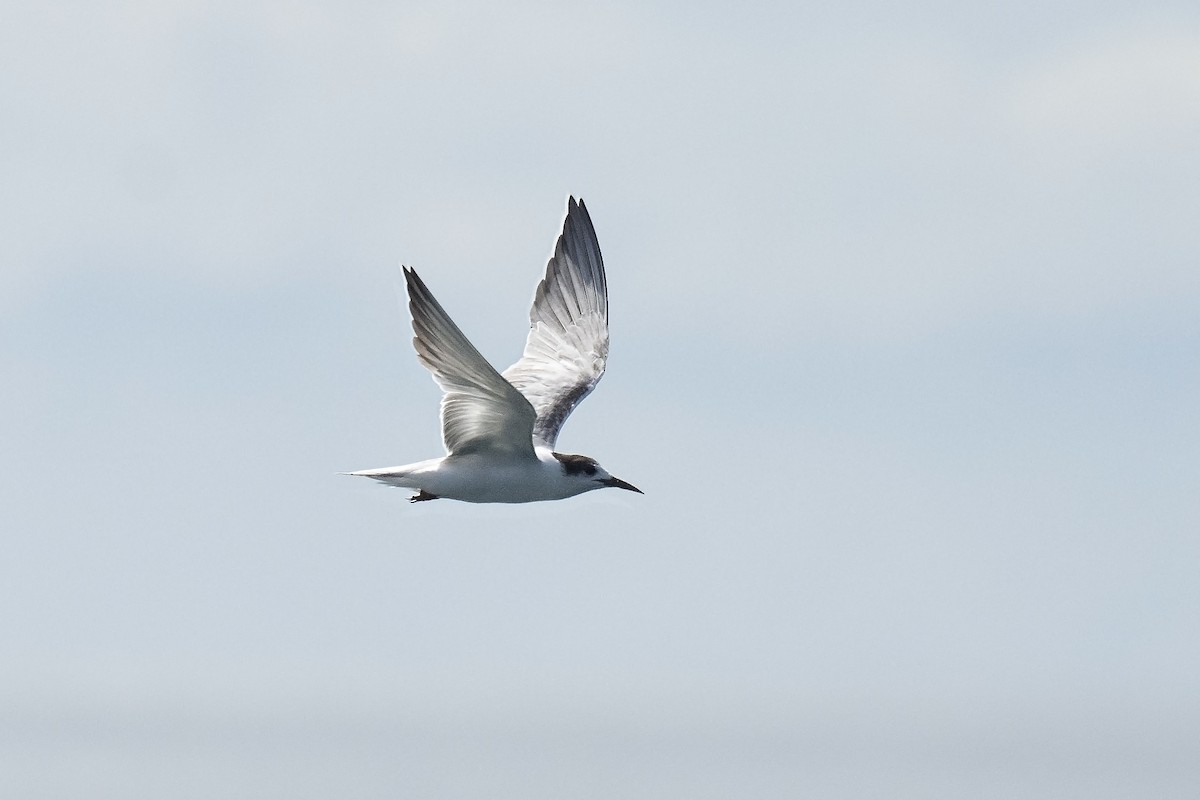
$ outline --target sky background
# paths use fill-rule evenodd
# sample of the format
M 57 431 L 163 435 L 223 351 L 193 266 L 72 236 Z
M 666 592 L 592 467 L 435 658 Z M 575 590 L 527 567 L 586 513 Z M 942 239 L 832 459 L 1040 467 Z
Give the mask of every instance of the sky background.
M 0 796 L 33 798 L 964 798 L 1196 798 L 1200 785 L 1200 147 L 1200 13 L 1193 2 L 1005 3 L 4 3 L 0 33 L 0 609 Z M 440 455 L 436 386 L 415 359 L 395 289 L 401 263 L 413 265 L 483 353 L 502 368 L 520 356 L 531 296 L 572 193 L 587 200 L 607 263 L 613 337 L 608 376 L 566 426 L 559 449 L 588 454 L 647 493 L 598 492 L 564 502 L 510 507 L 406 502 L 407 493 L 335 474 Z

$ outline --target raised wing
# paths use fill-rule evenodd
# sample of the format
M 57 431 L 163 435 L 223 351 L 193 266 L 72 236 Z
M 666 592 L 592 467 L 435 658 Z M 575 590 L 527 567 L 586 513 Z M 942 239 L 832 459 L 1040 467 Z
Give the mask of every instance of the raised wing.
M 522 358 L 506 370 L 502 375 L 526 397 L 536 412 L 533 434 L 533 444 L 553 449 L 564 421 L 573 410 L 594 388 L 604 373 L 609 345 L 607 292 L 603 262 L 593 225 L 584 203 L 571 197 L 563 229 L 547 267 L 545 277 L 538 286 L 530 314 L 531 326 Z
M 529 401 L 495 370 L 469 341 L 436 300 L 414 270 L 404 267 L 415 336 L 413 341 L 419 360 L 429 369 L 444 392 L 441 409 L 444 443 L 449 453 L 455 455 L 484 451 L 497 451 L 534 456 L 532 435 L 536 414 Z

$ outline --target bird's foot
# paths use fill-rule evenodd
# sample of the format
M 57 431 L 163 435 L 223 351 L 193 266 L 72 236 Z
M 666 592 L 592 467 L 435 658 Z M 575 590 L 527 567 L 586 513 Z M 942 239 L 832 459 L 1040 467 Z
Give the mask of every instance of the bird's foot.
M 414 503 L 417 502 L 439 499 L 439 496 L 429 493 L 422 488 L 417 494 L 410 497 L 410 502 Z

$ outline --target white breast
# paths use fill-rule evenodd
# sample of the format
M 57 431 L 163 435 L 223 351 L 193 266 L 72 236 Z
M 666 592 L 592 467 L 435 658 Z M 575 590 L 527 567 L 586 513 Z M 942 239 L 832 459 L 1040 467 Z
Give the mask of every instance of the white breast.
M 586 483 L 568 479 L 558 461 L 547 453 L 548 460 L 523 458 L 501 457 L 489 454 L 472 454 L 442 458 L 434 468 L 410 475 L 412 488 L 422 489 L 440 497 L 475 503 L 516 503 L 563 499 L 586 491 Z

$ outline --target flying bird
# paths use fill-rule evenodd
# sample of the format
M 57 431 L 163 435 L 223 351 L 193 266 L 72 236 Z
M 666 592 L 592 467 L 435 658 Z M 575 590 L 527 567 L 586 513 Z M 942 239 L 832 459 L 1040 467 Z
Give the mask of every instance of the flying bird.
M 476 503 L 517 503 L 563 499 L 596 489 L 614 487 L 641 493 L 635 486 L 611 475 L 593 458 L 554 451 L 561 428 L 572 411 L 595 388 L 605 370 L 609 346 L 607 286 L 603 262 L 594 227 L 584 203 L 571 196 L 562 230 L 544 276 L 537 288 L 530 315 L 530 328 L 522 357 L 502 373 L 496 371 L 463 334 L 412 268 L 404 268 L 417 355 L 444 393 L 441 403 L 442 436 L 448 455 L 412 464 L 347 473 L 418 491 L 411 502 L 445 498 Z

